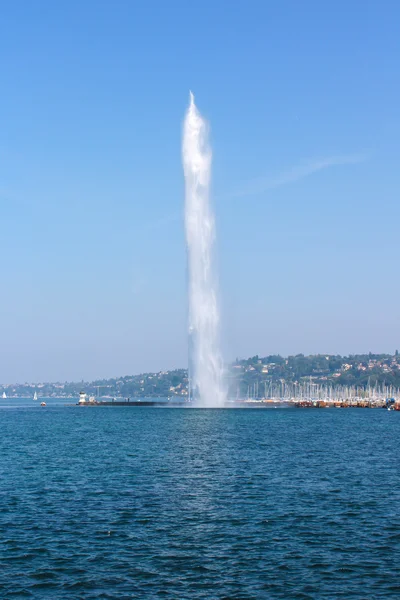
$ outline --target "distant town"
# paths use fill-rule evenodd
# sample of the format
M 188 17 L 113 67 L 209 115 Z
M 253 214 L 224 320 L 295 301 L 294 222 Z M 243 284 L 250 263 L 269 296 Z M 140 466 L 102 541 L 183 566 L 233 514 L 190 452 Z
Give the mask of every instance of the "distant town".
M 386 354 L 370 354 L 344 356 L 323 354 L 306 356 L 301 354 L 285 357 L 274 355 L 263 357 L 257 355 L 247 359 L 237 359 L 225 368 L 229 397 L 246 398 L 287 397 L 298 395 L 299 390 L 306 390 L 309 397 L 322 390 L 338 390 L 352 387 L 361 396 L 363 391 L 380 390 L 397 390 L 400 386 L 400 357 L 397 350 L 394 355 Z M 32 397 L 36 392 L 37 396 L 64 398 L 77 397 L 82 389 L 88 395 L 105 398 L 126 398 L 189 397 L 189 381 L 187 369 L 177 369 L 94 381 L 43 383 L 5 384 L 0 385 L 0 393 L 9 397 Z

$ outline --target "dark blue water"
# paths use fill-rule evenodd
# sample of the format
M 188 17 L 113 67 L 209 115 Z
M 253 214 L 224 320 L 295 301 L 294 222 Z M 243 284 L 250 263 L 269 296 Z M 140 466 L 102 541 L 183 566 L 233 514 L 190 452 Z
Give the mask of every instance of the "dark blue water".
M 0 441 L 0 598 L 96 599 L 100 598 L 243 599 L 399 598 L 400 592 L 400 473 L 398 453 L 400 434 L 400 414 L 383 410 L 208 410 L 131 408 L 47 407 L 0 409 L 1 430 Z

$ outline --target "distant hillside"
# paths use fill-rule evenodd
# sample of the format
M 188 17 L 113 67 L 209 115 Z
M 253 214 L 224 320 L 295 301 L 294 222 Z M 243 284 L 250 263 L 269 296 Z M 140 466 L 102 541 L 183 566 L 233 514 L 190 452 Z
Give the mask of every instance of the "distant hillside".
M 303 383 L 308 380 L 315 384 L 324 384 L 334 387 L 346 385 L 363 387 L 381 385 L 400 387 L 400 358 L 397 350 L 394 355 L 386 354 L 372 354 L 343 356 L 335 355 L 317 355 L 305 356 L 301 354 L 285 358 L 279 355 L 261 357 L 257 355 L 247 359 L 238 359 L 227 367 L 227 377 L 230 389 L 230 394 L 244 396 L 252 390 L 255 395 L 262 396 L 268 385 L 281 383 L 286 384 Z M 41 383 L 6 385 L 0 386 L 0 393 L 6 392 L 7 396 L 33 396 L 35 391 L 41 396 L 68 397 L 77 397 L 81 388 L 89 395 L 117 397 L 151 397 L 188 396 L 188 376 L 186 368 L 169 371 L 163 371 L 90 382 L 68 383 Z

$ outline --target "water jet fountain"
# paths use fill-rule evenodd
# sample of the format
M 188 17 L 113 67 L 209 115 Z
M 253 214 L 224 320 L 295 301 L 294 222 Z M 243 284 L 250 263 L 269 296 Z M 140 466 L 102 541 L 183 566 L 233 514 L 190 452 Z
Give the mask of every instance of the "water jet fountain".
M 197 405 L 205 407 L 222 406 L 227 398 L 223 378 L 223 367 L 219 344 L 219 316 L 214 255 L 215 235 L 215 221 L 209 195 L 212 153 L 208 141 L 208 126 L 195 105 L 194 96 L 190 92 L 190 103 L 185 116 L 183 134 L 182 150 L 185 181 L 185 225 L 188 266 L 188 291 L 189 311 L 188 318 L 189 340 L 189 376 L 193 402 Z

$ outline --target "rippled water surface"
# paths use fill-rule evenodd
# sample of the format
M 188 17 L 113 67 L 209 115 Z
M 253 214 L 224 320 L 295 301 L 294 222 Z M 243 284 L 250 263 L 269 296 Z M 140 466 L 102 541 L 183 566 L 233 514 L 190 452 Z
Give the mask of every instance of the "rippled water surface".
M 0 409 L 0 598 L 72 599 L 123 598 L 219 599 L 302 598 L 398 598 L 400 594 L 400 469 L 399 465 L 400 413 L 377 410 L 216 410 L 129 408 L 36 407 Z

